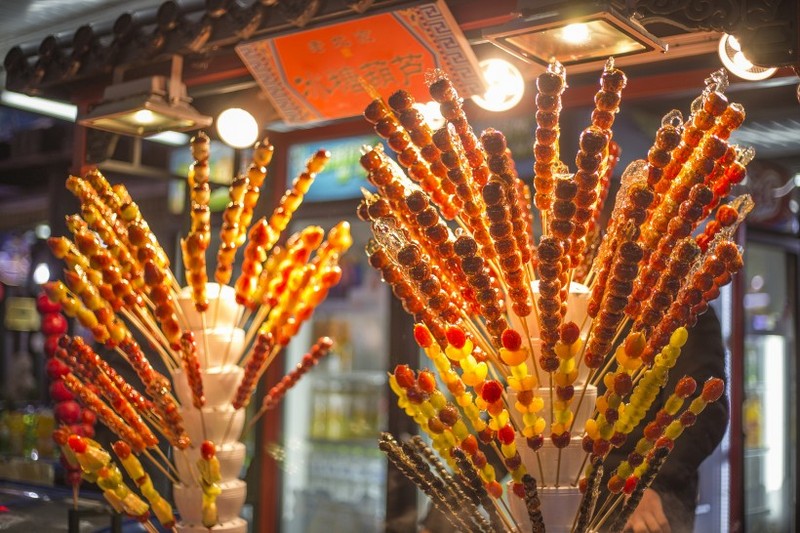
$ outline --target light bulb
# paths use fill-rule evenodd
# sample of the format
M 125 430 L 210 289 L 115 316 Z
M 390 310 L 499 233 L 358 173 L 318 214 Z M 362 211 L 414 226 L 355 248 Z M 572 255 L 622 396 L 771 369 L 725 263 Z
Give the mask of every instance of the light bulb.
M 146 109 L 142 109 L 135 112 L 133 116 L 133 121 L 139 124 L 144 125 L 151 124 L 155 122 L 156 118 L 155 114 L 151 111 Z
M 516 67 L 507 61 L 493 58 L 484 60 L 479 63 L 487 86 L 487 91 L 482 95 L 473 95 L 473 101 L 484 109 L 497 112 L 509 110 L 520 102 L 524 93 L 525 83 L 521 73 Z
M 441 113 L 440 108 L 438 103 L 434 101 L 431 101 L 426 103 L 417 102 L 412 106 L 415 108 L 421 113 L 425 121 L 432 130 L 440 129 L 444 125 L 445 120 Z
M 589 27 L 583 23 L 573 23 L 564 27 L 561 33 L 562 40 L 569 43 L 578 44 L 588 41 L 590 36 Z
M 259 131 L 259 127 L 254 117 L 248 112 L 240 108 L 230 108 L 223 111 L 217 118 L 216 125 L 218 133 L 223 142 L 234 148 L 243 148 L 252 146 L 257 140 Z
M 35 268 L 32 275 L 33 280 L 35 284 L 41 285 L 48 282 L 50 279 L 50 271 L 49 266 L 45 263 L 39 263 Z
M 775 68 L 767 68 L 754 65 L 744 54 L 741 49 L 741 45 L 735 37 L 726 33 L 720 40 L 718 51 L 721 60 L 723 64 L 731 73 L 740 78 L 753 81 L 763 80 L 773 75 L 778 70 Z

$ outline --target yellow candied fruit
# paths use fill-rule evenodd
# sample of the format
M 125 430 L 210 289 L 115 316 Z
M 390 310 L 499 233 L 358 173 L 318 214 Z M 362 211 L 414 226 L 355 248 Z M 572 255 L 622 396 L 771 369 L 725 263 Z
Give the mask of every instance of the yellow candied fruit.
M 529 375 L 527 364 L 521 363 L 510 368 L 511 374 L 514 378 L 521 379 Z
M 673 332 L 670 338 L 669 345 L 678 348 L 684 346 L 688 338 L 688 332 L 685 327 L 680 327 Z
M 501 451 L 504 457 L 508 458 L 512 457 L 516 454 L 517 450 L 516 444 L 513 440 L 510 444 L 501 444 Z
M 525 474 L 527 473 L 524 467 L 525 466 L 521 466 L 511 472 L 511 475 L 514 482 L 520 483 Z
M 672 394 L 668 399 L 663 408 L 667 413 L 671 415 L 675 415 L 684 403 L 682 399 Z
M 576 361 L 573 357 L 568 359 L 564 359 L 560 361 L 559 366 L 557 372 L 565 374 L 569 374 L 575 372 L 576 368 Z
M 628 478 L 633 470 L 632 466 L 627 461 L 623 461 L 619 466 L 617 470 L 616 475 L 622 478 Z
M 529 412 L 538 412 L 542 410 L 544 406 L 544 400 L 541 396 L 536 396 L 532 401 L 529 407 Z
M 602 413 L 608 408 L 608 402 L 606 397 L 604 396 L 598 396 L 596 400 L 596 410 Z
M 436 417 L 437 411 L 434 407 L 429 401 L 424 401 L 420 406 L 420 410 L 422 414 L 428 418 Z
M 628 336 L 625 341 L 620 347 L 625 355 L 631 358 L 639 358 L 643 352 L 646 346 L 646 338 L 642 332 L 631 332 Z
M 457 420 L 455 424 L 453 425 L 451 429 L 453 433 L 458 440 L 459 441 L 463 441 L 469 435 L 469 431 L 465 423 L 461 420 Z
M 614 384 L 615 374 L 610 372 L 603 377 L 603 380 L 605 385 L 608 390 L 613 390 L 614 388 Z
M 573 370 L 568 373 L 556 372 L 554 375 L 554 381 L 556 385 L 562 386 L 567 386 L 573 384 L 577 378 L 578 373 L 577 370 Z
M 481 470 L 483 480 L 488 483 L 495 481 L 496 477 L 494 468 L 491 465 L 487 463 Z
M 560 434 L 564 432 L 565 431 L 565 427 L 563 424 L 559 423 L 553 423 L 551 426 L 551 432 L 555 434 Z
M 470 405 L 472 404 L 471 398 L 469 396 L 465 395 L 461 395 L 457 397 L 456 398 L 456 402 L 457 402 L 459 406 L 466 408 Z
M 642 360 L 639 358 L 629 358 L 623 363 L 621 363 L 624 367 L 629 373 L 637 370 L 642 364 Z
M 429 399 L 431 405 L 438 410 L 442 408 L 447 404 L 447 400 L 440 390 L 435 390 L 431 395 Z
M 571 423 L 573 418 L 573 414 L 571 410 L 565 409 L 565 410 L 555 413 L 557 422 L 565 426 L 569 426 Z
M 513 350 L 508 350 L 502 347 L 499 352 L 500 353 L 500 357 L 506 365 L 513 366 L 520 365 L 526 361 L 528 355 L 526 349 Z
M 573 358 L 577 356 L 580 352 L 583 346 L 584 341 L 582 337 L 578 339 L 574 343 L 570 345 L 570 354 Z
M 688 410 L 696 415 L 703 411 L 708 403 L 700 397 L 696 397 L 691 403 Z
M 647 453 L 652 447 L 652 443 L 644 439 L 640 439 L 635 448 L 635 452 L 639 454 L 639 455 L 643 455 Z
M 597 421 L 593 419 L 588 419 L 585 424 L 585 430 L 586 434 L 590 436 L 595 441 L 599 436 L 599 431 Z
M 442 435 L 442 440 L 444 445 L 448 448 L 453 448 L 457 443 L 456 439 L 452 432 L 445 431 Z
M 570 346 L 564 344 L 560 341 L 557 341 L 554 349 L 557 356 L 561 359 L 566 359 L 571 357 Z

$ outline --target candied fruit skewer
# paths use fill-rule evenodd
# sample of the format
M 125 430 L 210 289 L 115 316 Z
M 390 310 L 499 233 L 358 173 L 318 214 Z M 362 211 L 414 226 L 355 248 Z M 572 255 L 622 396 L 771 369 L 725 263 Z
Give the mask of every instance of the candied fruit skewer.
M 239 227 L 236 242 L 237 248 L 243 246 L 253 218 L 254 210 L 260 196 L 262 186 L 267 176 L 267 168 L 270 164 L 274 153 L 274 146 L 270 143 L 269 139 L 265 138 L 254 146 L 252 162 L 247 171 L 248 183 L 244 194 L 242 211 L 239 220 Z
M 566 255 L 564 248 L 563 241 L 555 236 L 551 235 L 542 237 L 537 248 L 538 264 L 537 268 L 539 296 L 537 306 L 540 331 L 539 335 L 542 341 L 542 347 L 539 362 L 539 366 L 548 373 L 555 371 L 558 366 L 558 358 L 555 351 L 555 347 L 559 337 L 558 329 L 562 321 L 561 311 L 562 307 L 561 292 L 564 262 L 562 260 Z
M 132 452 L 128 444 L 123 441 L 117 441 L 112 446 L 112 448 L 119 459 L 128 475 L 137 485 L 141 493 L 148 501 L 152 510 L 161 524 L 167 528 L 173 528 L 175 524 L 175 520 L 171 505 L 158 492 L 155 488 L 149 475 L 143 467 L 140 461 Z
M 729 195 L 733 186 L 741 182 L 746 175 L 746 170 L 745 165 L 749 163 L 755 155 L 755 151 L 752 147 L 744 148 L 737 146 L 729 147 L 734 150 L 736 155 L 734 160 L 722 169 L 722 176 L 719 176 L 716 182 L 710 185 L 714 194 L 714 199 L 705 209 L 703 218 L 705 219 L 712 210 Z
M 688 376 L 684 376 L 677 383 L 672 393 L 653 419 L 647 424 L 641 437 L 632 451 L 628 454 L 627 458 L 620 463 L 607 482 L 607 489 L 614 494 L 619 494 L 623 489 L 628 478 L 634 473 L 634 469 L 644 461 L 647 455 L 654 447 L 658 439 L 662 434 L 667 425 L 675 419 L 685 400 L 695 392 L 697 385 L 694 379 Z
M 559 137 L 560 133 L 559 118 L 562 105 L 561 96 L 566 86 L 566 75 L 564 67 L 556 61 L 552 61 L 544 73 L 539 75 L 536 81 L 538 92 L 536 99 L 536 119 L 535 142 L 533 150 L 535 160 L 534 167 L 534 203 L 543 218 L 542 227 L 545 232 L 550 228 L 545 217 L 552 207 L 552 196 L 555 184 L 554 179 L 555 174 L 562 172 L 563 163 L 559 161 Z
M 107 329 L 109 336 L 105 343 L 106 346 L 112 348 L 130 335 L 128 328 L 116 315 L 111 307 L 100 295 L 97 289 L 88 279 L 84 271 L 77 266 L 72 270 L 64 270 L 64 277 L 67 287 L 80 298 L 84 305 L 94 313 L 99 323 Z
M 242 212 L 244 208 L 243 200 L 249 183 L 249 177 L 242 175 L 234 178 L 229 187 L 229 202 L 223 212 L 220 233 L 220 244 L 217 255 L 217 264 L 214 275 L 215 281 L 221 285 L 229 284 L 233 271 L 233 264 L 238 246 L 237 245 Z M 216 323 L 217 304 L 214 323 Z
M 97 386 L 100 392 L 114 410 L 132 429 L 139 436 L 146 447 L 152 447 L 158 445 L 158 440 L 143 421 L 139 412 L 117 386 L 114 380 L 104 373 L 95 362 L 100 357 L 78 337 L 69 338 L 65 336 L 58 343 L 66 349 L 68 353 L 86 372 L 83 377 L 85 381 L 91 382 Z
M 474 291 L 481 314 L 486 319 L 486 327 L 494 346 L 498 348 L 502 345 L 501 338 L 502 333 L 509 327 L 505 314 L 500 306 L 499 290 L 492 286 L 491 273 L 483 257 L 478 255 L 479 247 L 475 239 L 464 234 L 454 241 L 454 250 L 461 260 L 462 269 L 467 277 L 467 282 Z
M 81 204 L 81 215 L 91 229 L 97 233 L 119 266 L 121 272 L 129 283 L 138 290 L 143 286 L 142 269 L 138 262 L 132 255 L 128 247 L 118 237 L 116 233 L 103 216 L 95 205 Z
M 478 194 L 481 187 L 487 183 L 489 176 L 489 170 L 486 164 L 486 159 L 478 140 L 464 113 L 462 106 L 463 100 L 459 97 L 455 88 L 451 81 L 443 71 L 436 69 L 427 80 L 430 94 L 433 100 L 440 104 L 440 110 L 448 125 L 452 126 L 459 139 L 458 145 L 467 163 L 466 167 L 471 178 L 468 184 L 473 190 L 473 194 Z
M 505 406 L 504 390 L 502 385 L 499 381 L 492 379 L 483 382 L 479 387 L 479 396 L 475 403 L 480 408 L 484 408 L 489 414 L 488 426 L 494 433 L 500 444 L 500 456 L 515 483 L 520 483 L 523 475 L 527 472 L 517 448 L 516 441 L 516 428 L 508 410 Z
M 753 202 L 749 195 L 743 195 L 732 200 L 729 204 L 725 204 L 719 207 L 715 216 L 715 220 L 709 221 L 704 229 L 703 233 L 699 234 L 696 239 L 701 248 L 704 252 L 708 249 L 709 245 L 715 240 L 720 233 L 730 232 L 732 228 L 736 228 L 753 206 Z
M 209 173 L 210 140 L 205 133 L 201 132 L 190 140 L 191 150 L 194 161 L 189 169 L 188 184 L 190 188 L 191 212 L 191 226 L 186 241 L 182 241 L 181 245 L 187 281 L 191 288 L 192 300 L 198 313 L 205 313 L 209 305 L 206 289 L 207 282 L 206 251 L 210 243 L 210 215 L 209 202 L 210 196 Z
M 327 337 L 321 337 L 317 341 L 305 355 L 292 371 L 282 378 L 280 382 L 271 388 L 263 398 L 261 407 L 252 420 L 256 420 L 261 414 L 278 406 L 289 389 L 295 385 L 302 376 L 318 364 L 319 360 L 326 356 L 330 351 L 333 345 L 333 340 Z M 251 420 L 249 427 L 254 423 Z
M 612 135 L 611 130 L 621 97 L 621 92 L 627 81 L 625 74 L 614 66 L 613 58 L 610 58 L 604 68 L 600 81 L 601 87 L 595 96 L 595 108 L 592 114 L 592 124 L 581 133 L 579 140 L 579 150 L 575 161 L 578 169 L 574 176 L 578 189 L 575 199 L 576 209 L 572 217 L 574 223 L 571 238 L 569 253 L 573 268 L 580 264 L 585 246 L 588 228 L 598 196 L 597 192 L 600 181 L 608 164 L 609 145 Z
M 581 487 L 583 494 L 576 515 L 573 531 L 580 532 L 588 531 L 588 526 L 594 512 L 599 495 L 604 469 L 601 457 L 594 457 L 592 465 L 592 472 L 586 479 L 585 487 Z
M 652 285 L 644 287 L 639 281 L 635 285 L 635 289 L 626 309 L 628 316 L 635 319 L 633 331 L 643 331 L 648 337 L 652 329 L 660 321 L 676 296 L 684 279 L 693 266 L 695 260 L 701 252 L 700 248 L 692 238 L 683 238 L 675 244 L 668 242 L 669 249 L 663 249 L 658 252 L 661 258 L 665 256 L 663 270 L 657 277 L 646 277 L 648 282 L 652 281 Z
M 181 360 L 186 379 L 191 391 L 192 401 L 192 406 L 201 411 L 201 419 L 205 430 L 205 423 L 202 417 L 203 416 L 202 409 L 206 402 L 201 371 L 199 361 L 197 355 L 197 348 L 194 333 L 190 331 L 185 331 L 181 337 Z
M 719 137 L 727 140 L 735 129 L 739 128 L 744 121 L 745 117 L 745 109 L 741 104 L 733 102 L 729 104 L 719 116 L 718 120 L 712 128 L 711 132 Z M 720 106 L 720 103 L 714 101 L 714 105 Z
M 274 339 L 271 333 L 259 333 L 254 347 L 244 363 L 244 373 L 241 381 L 235 393 L 232 403 L 234 409 L 238 409 L 248 406 L 258 381 L 266 369 L 268 360 L 275 346 Z
M 574 414 L 577 410 L 572 408 L 575 390 L 574 384 L 578 376 L 578 366 L 576 360 L 581 347 L 580 328 L 575 322 L 566 322 L 559 329 L 559 340 L 554 348 L 559 360 L 559 366 L 553 373 L 553 390 L 555 394 L 552 398 L 553 411 L 550 432 L 550 438 L 553 445 L 559 449 L 556 472 L 555 486 L 560 486 L 561 466 L 561 450 L 569 445 L 572 437 L 572 429 L 575 419 Z
M 539 498 L 536 479 L 529 475 L 523 476 L 524 498 L 529 519 L 532 525 L 531 533 L 545 533 L 545 526 L 541 508 L 541 502 Z
M 251 226 L 248 232 L 247 244 L 244 249 L 243 255 L 242 270 L 234 285 L 236 302 L 241 308 L 241 314 L 247 308 L 252 306 L 252 298 L 256 290 L 259 277 L 263 269 L 263 265 L 267 257 L 267 246 L 270 236 L 270 229 L 266 218 L 262 217 Z
M 489 489 L 482 484 L 476 469 L 463 452 L 459 449 L 454 449 L 453 454 L 460 472 L 469 484 L 470 492 L 474 491 L 477 495 L 481 504 L 488 515 L 492 527 L 492 531 L 513 531 L 515 528 L 508 523 L 503 513 L 501 512 L 497 503 L 501 494 L 491 493 L 487 490 Z
M 112 409 L 98 396 L 87 387 L 72 373 L 67 373 L 62 379 L 67 389 L 78 398 L 85 407 L 92 410 L 105 425 L 120 438 L 126 441 L 132 448 L 138 452 L 143 451 L 147 446 L 139 434 L 120 416 Z
M 110 342 L 110 334 L 106 326 L 100 323 L 93 311 L 86 306 L 76 294 L 71 291 L 60 281 L 53 281 L 45 284 L 44 287 L 46 293 L 51 300 L 59 303 L 62 307 L 62 311 L 69 317 L 76 318 L 81 325 L 90 331 L 94 340 L 102 345 Z

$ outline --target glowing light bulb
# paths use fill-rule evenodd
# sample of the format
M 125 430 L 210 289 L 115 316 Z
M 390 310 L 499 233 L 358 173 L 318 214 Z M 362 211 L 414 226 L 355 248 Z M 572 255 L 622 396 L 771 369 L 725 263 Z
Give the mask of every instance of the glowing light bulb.
M 35 284 L 41 285 L 48 282 L 50 279 L 50 271 L 49 266 L 45 263 L 39 263 L 35 268 L 32 275 L 33 280 Z
M 240 108 L 230 108 L 225 110 L 217 117 L 216 126 L 221 139 L 227 144 L 235 148 L 243 148 L 251 146 L 255 143 L 258 137 L 259 127 L 254 117 L 248 112 Z
M 433 101 L 425 103 L 417 102 L 413 105 L 422 115 L 425 121 L 431 129 L 435 130 L 440 128 L 444 125 L 445 120 L 441 113 L 438 102 Z
M 145 125 L 154 123 L 156 120 L 156 115 L 151 111 L 146 109 L 142 109 L 135 112 L 133 116 L 133 121 L 139 124 Z
M 484 109 L 497 112 L 509 110 L 520 102 L 524 93 L 525 83 L 521 73 L 516 67 L 507 61 L 493 58 L 484 60 L 479 63 L 487 86 L 487 91 L 482 95 L 473 96 L 473 101 Z
M 588 41 L 590 36 L 589 27 L 583 23 L 573 23 L 564 27 L 561 33 L 562 40 L 569 43 L 578 44 L 583 43 Z
M 737 51 L 734 55 L 732 59 L 733 62 L 736 66 L 746 70 L 751 68 L 753 65 L 745 56 L 741 51 Z

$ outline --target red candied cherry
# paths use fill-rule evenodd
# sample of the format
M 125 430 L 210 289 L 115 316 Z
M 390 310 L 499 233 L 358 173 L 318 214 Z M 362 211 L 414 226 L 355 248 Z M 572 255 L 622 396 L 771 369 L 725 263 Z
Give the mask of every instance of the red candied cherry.
M 214 457 L 216 451 L 214 443 L 208 440 L 204 440 L 201 445 L 201 455 L 205 460 L 209 460 Z
M 507 424 L 499 429 L 497 434 L 498 438 L 502 444 L 509 445 L 513 443 L 516 435 L 514 429 L 511 424 Z
M 70 372 L 69 368 L 64 362 L 56 358 L 52 358 L 47 361 L 46 366 L 46 371 L 49 377 L 53 380 L 57 380 Z
M 586 477 L 582 477 L 579 481 L 579 485 L 578 486 L 579 490 L 582 494 L 585 493 L 588 487 L 588 480 Z
M 580 333 L 580 328 L 574 321 L 570 321 L 561 325 L 559 329 L 559 337 L 562 342 L 566 345 L 571 345 L 579 339 Z
M 300 365 L 302 368 L 309 369 L 314 366 L 317 362 L 315 358 L 310 354 L 305 354 L 302 359 Z
M 420 324 L 416 324 L 414 327 L 414 337 L 417 343 L 420 347 L 425 348 L 430 347 L 433 343 L 433 338 L 430 332 L 424 325 Z
M 626 481 L 623 489 L 624 493 L 630 495 L 636 488 L 638 484 L 639 478 L 635 476 L 630 476 Z
M 573 398 L 574 394 L 574 387 L 571 385 L 564 386 L 556 386 L 556 393 L 558 398 L 563 401 L 568 402 Z
M 628 435 L 624 433 L 620 432 L 615 432 L 613 436 L 611 437 L 610 441 L 613 446 L 618 448 L 622 446 L 626 442 Z
M 449 344 L 457 349 L 463 348 L 467 340 L 466 335 L 462 329 L 456 326 L 449 326 L 446 331 L 446 337 Z
M 131 452 L 130 446 L 124 441 L 121 440 L 114 443 L 112 447 L 115 453 L 121 460 L 125 460 L 130 456 Z
M 710 403 L 718 400 L 723 393 L 725 385 L 723 380 L 719 378 L 711 378 L 705 382 L 701 395 L 703 400 Z
M 414 386 L 416 381 L 413 372 L 408 365 L 397 365 L 394 370 L 394 375 L 396 379 L 399 386 L 405 389 L 408 389 Z
M 655 423 L 662 428 L 666 427 L 674 418 L 674 416 L 669 414 L 665 411 L 661 410 L 656 415 L 655 419 Z
M 501 336 L 501 340 L 503 347 L 510 351 L 515 351 L 519 350 L 522 344 L 522 338 L 520 334 L 516 331 L 512 329 L 508 328 L 503 331 Z
M 492 404 L 501 399 L 503 391 L 502 385 L 497 380 L 486 380 L 483 385 L 480 392 L 482 398 L 487 404 Z
M 419 372 L 417 379 L 417 383 L 421 390 L 426 393 L 430 394 L 436 390 L 436 380 L 434 376 L 429 370 L 423 370 Z
M 72 450 L 76 453 L 84 453 L 86 450 L 88 445 L 84 439 L 78 435 L 73 435 L 68 436 L 68 444 Z
M 677 396 L 684 399 L 694 394 L 697 385 L 695 380 L 690 377 L 686 376 L 679 380 L 679 381 L 675 387 L 674 391 Z
M 512 492 L 518 497 L 524 499 L 525 497 L 525 489 L 523 484 L 521 483 L 516 482 L 512 484 Z
M 696 414 L 690 411 L 686 411 L 681 414 L 679 419 L 682 426 L 685 427 L 689 427 L 695 424 L 697 416 Z
M 467 455 L 474 456 L 478 451 L 478 444 L 477 440 L 475 436 L 470 434 L 460 442 L 460 447 Z
M 720 206 L 716 214 L 716 219 L 723 227 L 727 227 L 732 225 L 736 220 L 738 218 L 738 214 L 737 210 L 729 205 L 725 204 L 725 205 Z
M 438 416 L 439 420 L 448 427 L 452 427 L 458 420 L 458 412 L 455 406 L 451 404 L 447 404 L 439 411 Z
M 582 445 L 582 450 L 587 453 L 592 453 L 593 449 L 594 443 L 593 439 L 588 435 L 585 435 L 582 440 L 581 447 Z
M 63 426 L 54 430 L 52 434 L 53 439 L 59 446 L 67 445 L 69 437 L 69 432 Z
M 618 420 L 619 418 L 619 413 L 617 409 L 613 408 L 610 408 L 606 409 L 604 414 L 607 421 L 612 424 Z
M 526 443 L 529 448 L 534 451 L 538 451 L 543 445 L 544 441 L 544 435 L 540 434 L 526 439 Z
M 653 442 L 657 440 L 663 430 L 663 426 L 660 426 L 657 422 L 653 421 L 646 425 L 643 433 L 645 437 L 648 441 Z
M 472 457 L 472 462 L 476 469 L 481 469 L 485 467 L 488 461 L 485 454 L 481 451 L 477 451 Z

